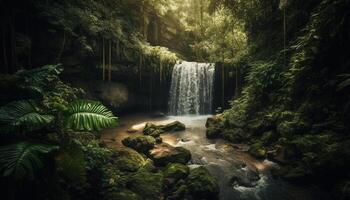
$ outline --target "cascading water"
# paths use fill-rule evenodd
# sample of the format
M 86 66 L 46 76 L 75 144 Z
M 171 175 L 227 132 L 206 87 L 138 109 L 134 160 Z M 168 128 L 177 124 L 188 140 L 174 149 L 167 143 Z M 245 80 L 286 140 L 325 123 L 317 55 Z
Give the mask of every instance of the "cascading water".
M 173 70 L 172 75 L 172 79 L 170 92 L 169 111 L 171 115 L 206 114 L 210 114 L 212 111 L 212 100 L 214 77 L 215 68 L 214 64 L 210 63 L 203 63 L 189 62 L 184 61 L 180 62 L 177 62 Z

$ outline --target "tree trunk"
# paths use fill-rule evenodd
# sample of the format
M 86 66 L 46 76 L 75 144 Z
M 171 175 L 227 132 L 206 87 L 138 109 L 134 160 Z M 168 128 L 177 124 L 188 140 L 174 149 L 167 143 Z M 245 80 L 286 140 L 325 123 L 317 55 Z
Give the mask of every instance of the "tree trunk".
M 113 41 L 109 40 L 109 60 L 108 75 L 108 81 L 111 82 L 111 68 L 112 66 L 111 67 L 112 63 L 111 59 L 112 53 L 111 54 L 112 49 L 112 42 Z
M 102 71 L 103 75 L 102 73 L 103 81 L 105 81 L 105 63 L 106 65 L 105 60 L 105 40 L 103 37 L 102 54 L 103 54 L 102 57 Z
M 13 10 L 11 10 L 11 17 L 10 24 L 11 34 L 10 32 L 11 38 L 11 70 L 10 70 L 12 73 L 17 71 L 16 69 L 17 65 L 16 50 L 16 34 L 14 24 L 15 23 Z
M 141 88 L 142 85 L 142 70 L 143 58 L 142 51 L 138 52 L 140 53 L 139 58 L 139 82 Z

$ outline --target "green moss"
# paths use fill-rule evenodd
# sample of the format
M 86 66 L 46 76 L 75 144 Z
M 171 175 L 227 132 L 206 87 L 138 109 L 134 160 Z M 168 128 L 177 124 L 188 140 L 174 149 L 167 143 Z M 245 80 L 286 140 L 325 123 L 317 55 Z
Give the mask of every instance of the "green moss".
M 179 179 L 186 178 L 189 173 L 189 169 L 188 166 L 182 164 L 176 163 L 172 163 L 168 164 L 164 172 L 164 176 L 167 178 L 173 178 L 177 180 Z
M 197 199 L 203 199 L 201 198 L 208 199 L 215 199 L 218 197 L 219 191 L 219 187 L 217 181 L 217 179 L 211 175 L 205 167 L 199 167 L 191 170 L 189 175 L 187 178 L 187 184 L 189 191 L 194 198 Z
M 163 174 L 159 172 L 160 173 L 155 173 L 149 172 L 145 170 L 139 170 L 139 171 L 130 177 L 129 184 L 128 184 L 130 189 L 141 196 L 146 200 L 150 200 L 159 199 L 161 195 L 162 190 Z
M 248 149 L 249 154 L 255 157 L 255 158 L 262 159 L 266 158 L 267 154 L 267 151 L 263 146 L 261 142 L 258 142 L 250 146 L 249 151 Z
M 133 150 L 124 150 L 126 151 L 121 151 L 120 150 L 119 155 L 115 161 L 116 164 L 118 168 L 122 171 L 131 172 L 135 172 L 147 162 L 145 160 L 140 154 Z
M 154 146 L 156 143 L 155 139 L 151 136 L 139 135 L 141 136 L 131 136 L 123 140 L 122 143 L 126 146 L 134 149 L 139 152 L 146 154 L 148 154 L 150 150 L 154 148 Z

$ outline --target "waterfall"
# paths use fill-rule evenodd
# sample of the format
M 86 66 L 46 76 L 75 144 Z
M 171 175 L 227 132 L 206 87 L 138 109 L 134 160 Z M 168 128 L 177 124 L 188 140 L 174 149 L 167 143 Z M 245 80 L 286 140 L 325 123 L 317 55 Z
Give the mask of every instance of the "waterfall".
M 172 79 L 170 92 L 169 109 L 170 115 L 205 114 L 210 114 L 212 111 L 212 101 L 214 77 L 215 66 L 211 63 L 204 63 L 188 62 L 182 61 L 175 64 L 172 74 Z

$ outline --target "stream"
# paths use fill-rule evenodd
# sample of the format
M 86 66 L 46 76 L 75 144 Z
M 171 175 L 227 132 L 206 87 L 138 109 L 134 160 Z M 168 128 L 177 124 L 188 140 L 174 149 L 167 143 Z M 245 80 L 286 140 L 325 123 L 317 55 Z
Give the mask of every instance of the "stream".
M 187 116 L 156 116 L 148 114 L 139 114 L 122 117 L 120 127 L 107 130 L 102 134 L 102 140 L 109 146 L 120 148 L 124 148 L 120 141 L 132 134 L 141 134 L 146 122 L 151 122 L 158 125 L 168 123 L 177 120 L 186 125 L 186 130 L 179 132 L 162 134 L 163 141 L 174 146 L 181 146 L 191 151 L 192 159 L 189 164 L 190 169 L 200 166 L 205 166 L 218 180 L 220 188 L 220 200 L 316 200 L 329 199 L 327 193 L 322 191 L 315 186 L 296 186 L 281 180 L 272 179 L 270 172 L 271 168 L 279 166 L 267 160 L 257 160 L 246 153 L 248 147 L 244 145 L 233 145 L 221 139 L 210 140 L 205 137 L 205 125 L 206 119 L 211 115 Z M 234 175 L 244 182 L 246 186 L 231 183 L 231 179 Z M 130 128 L 138 131 L 134 133 L 127 133 Z

